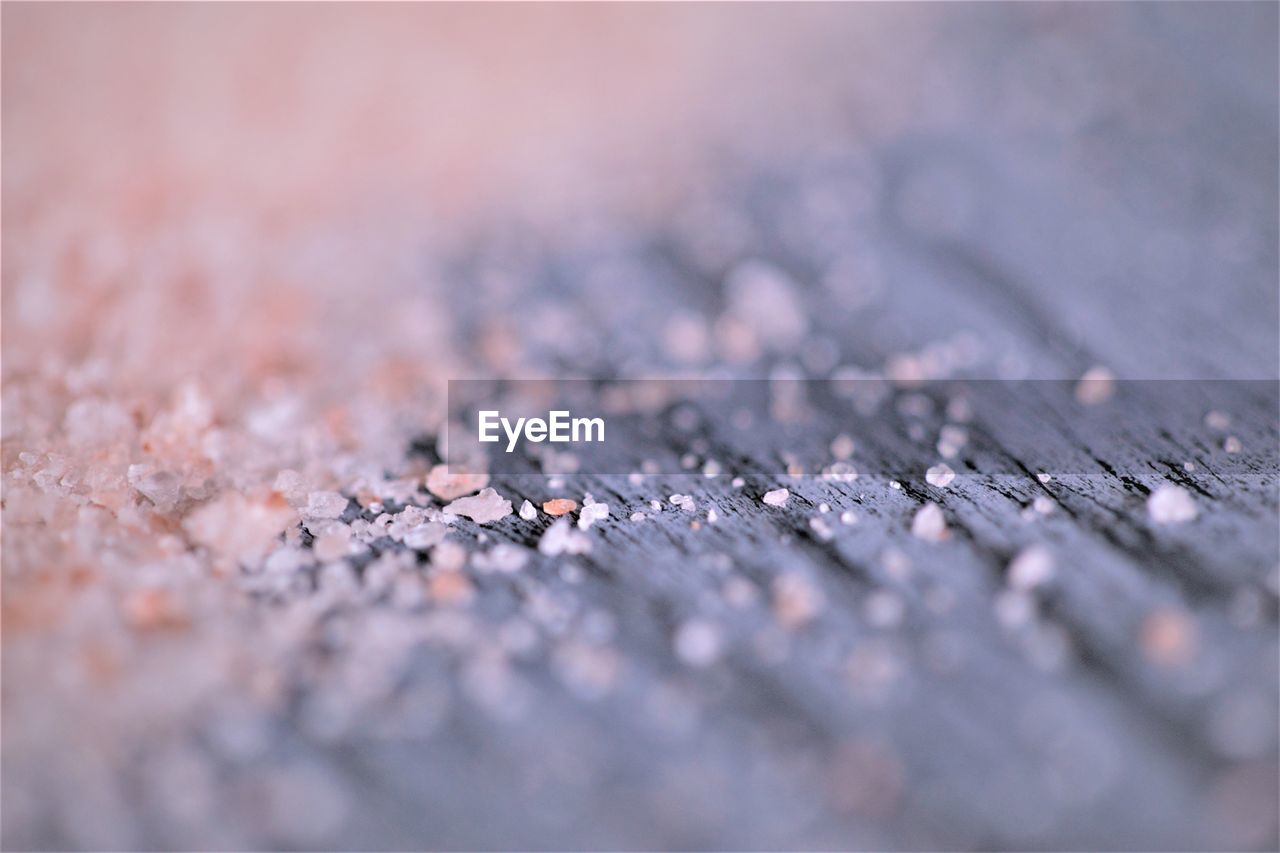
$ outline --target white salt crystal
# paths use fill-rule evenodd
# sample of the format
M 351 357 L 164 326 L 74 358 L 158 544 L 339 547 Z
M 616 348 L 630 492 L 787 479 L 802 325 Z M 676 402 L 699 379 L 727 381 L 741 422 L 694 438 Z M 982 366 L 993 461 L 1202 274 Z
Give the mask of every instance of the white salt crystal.
M 716 523 L 718 520 L 718 515 L 717 511 L 713 507 L 707 511 L 706 520 L 710 523 Z
M 1008 567 L 1008 582 L 1011 587 L 1020 590 L 1032 590 L 1048 582 L 1055 575 L 1055 560 L 1049 549 L 1042 545 L 1031 545 L 1021 550 L 1011 561 Z
M 944 540 L 947 536 L 947 530 L 946 521 L 942 511 L 937 504 L 931 502 L 925 504 L 913 517 L 911 529 L 912 535 L 923 540 L 936 542 Z
M 840 516 L 842 523 L 846 525 L 851 525 L 857 523 L 857 515 L 851 510 L 846 510 Z
M 1042 515 L 1047 515 L 1052 513 L 1056 507 L 1055 503 L 1049 497 L 1041 495 L 1036 497 L 1033 501 L 1033 506 L 1034 510 Z
M 430 548 L 442 542 L 450 529 L 445 525 L 437 522 L 427 522 L 416 527 L 404 534 L 403 541 L 407 547 L 420 550 Z
M 597 521 L 609 517 L 610 511 L 608 504 L 594 502 L 588 495 L 584 501 L 584 504 L 579 514 L 578 521 L 578 527 L 585 530 Z
M 820 541 L 828 541 L 833 538 L 833 532 L 830 526 L 822 516 L 815 516 L 809 519 L 809 526 Z
M 943 462 L 929 468 L 926 472 L 926 480 L 929 484 L 939 488 L 943 488 L 950 484 L 955 478 L 955 471 Z
M 476 554 L 473 558 L 473 563 L 478 570 L 484 572 L 514 573 L 520 570 L 526 563 L 528 559 L 528 552 L 522 547 L 509 543 L 501 543 L 488 551 Z
M 631 514 L 630 519 L 631 521 L 635 522 L 644 521 L 647 517 L 644 513 L 638 511 Z
M 1043 484 L 1047 484 L 1052 480 L 1052 476 L 1049 473 L 1041 472 L 1036 475 L 1038 481 Z
M 781 488 L 766 492 L 762 499 L 764 504 L 774 506 L 782 506 L 788 501 L 790 494 L 786 488 Z
M 1158 524 L 1178 524 L 1193 520 L 1198 514 L 1196 504 L 1187 490 L 1175 484 L 1165 483 L 1156 488 L 1147 501 L 1147 509 L 1152 521 Z
M 502 497 L 492 488 L 484 488 L 478 495 L 460 498 L 443 507 L 445 512 L 468 517 L 481 524 L 499 520 L 512 513 L 512 505 L 510 501 Z
M 530 501 L 526 499 L 523 502 L 519 511 L 519 516 L 525 520 L 534 520 L 536 517 L 536 510 Z
M 585 535 L 572 529 L 567 517 L 562 517 L 543 533 L 538 545 L 539 553 L 550 556 L 561 554 L 581 554 L 589 552 L 591 548 L 591 542 Z
M 740 477 L 734 477 L 731 482 L 731 486 L 736 489 L 744 486 L 745 482 L 744 478 Z
M 339 493 L 332 491 L 315 491 L 308 495 L 307 505 L 302 514 L 307 518 L 316 519 L 331 519 L 340 517 L 346 510 L 348 503 L 348 499 Z
M 1242 448 L 1242 444 L 1236 436 L 1228 436 L 1223 443 L 1223 450 L 1229 454 L 1235 454 L 1241 452 Z
M 719 630 L 710 622 L 695 619 L 684 623 L 677 631 L 674 641 L 674 647 L 677 655 L 682 662 L 693 667 L 705 667 L 719 659 L 722 649 L 722 639 Z
M 948 424 L 941 428 L 937 448 L 940 455 L 948 459 L 954 458 L 958 453 L 968 442 L 968 431 L 962 427 Z

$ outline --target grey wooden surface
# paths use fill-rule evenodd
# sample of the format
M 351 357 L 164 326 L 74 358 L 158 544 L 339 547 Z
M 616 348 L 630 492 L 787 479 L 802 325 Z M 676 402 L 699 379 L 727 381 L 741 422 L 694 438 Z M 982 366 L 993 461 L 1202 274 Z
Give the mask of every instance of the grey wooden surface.
M 118 808 L 132 814 L 132 834 L 97 836 L 130 846 L 512 849 L 1276 849 L 1278 641 L 1277 223 L 1276 5 L 1121 4 L 1020 7 L 969 3 L 948 13 L 952 34 L 931 57 L 935 110 L 886 139 L 838 141 L 780 163 L 727 162 L 683 220 L 640 227 L 603 220 L 544 235 L 511 223 L 444 266 L 460 350 L 478 353 L 482 330 L 501 322 L 522 341 L 524 362 L 550 374 L 642 377 L 711 369 L 738 376 L 829 375 L 832 363 L 879 373 L 893 357 L 965 334 L 981 353 L 958 374 L 977 379 L 969 442 L 951 463 L 960 476 L 944 490 L 924 482 L 946 414 L 901 415 L 894 401 L 860 423 L 733 431 L 715 411 L 696 456 L 720 462 L 720 476 L 672 475 L 497 476 L 492 485 L 515 503 L 590 494 L 612 506 L 585 555 L 542 556 L 535 546 L 549 519 L 457 524 L 451 537 L 475 553 L 503 541 L 532 549 L 526 566 L 513 575 L 470 572 L 476 596 L 463 611 L 400 606 L 365 573 L 365 594 L 323 603 L 323 626 L 304 659 L 285 662 L 286 711 L 263 717 L 235 696 L 188 722 L 190 747 L 211 762 L 220 818 L 200 825 L 175 820 L 125 760 L 119 764 Z M 803 339 L 739 365 L 673 362 L 663 344 L 668 321 L 680 311 L 714 319 L 728 305 L 725 277 L 751 257 L 787 272 L 806 320 Z M 1035 542 L 1054 553 L 1058 573 L 1034 598 L 1035 615 L 1011 627 L 998 616 L 1010 558 Z M 1122 429 L 1084 441 L 1088 416 L 1058 384 L 1101 364 L 1123 379 L 1107 409 Z M 73 807 L 25 826 L 6 847 L 83 845 Z M 1145 499 L 1165 481 L 1186 487 L 1200 511 L 1193 523 L 1153 525 Z M 795 577 L 822 599 L 811 622 L 791 629 L 777 624 L 778 577 Z M 713 624 L 724 648 L 705 668 L 682 662 L 672 640 L 690 619 Z M 815 478 L 838 431 L 854 437 L 855 482 Z M 261 631 L 315 588 L 261 595 L 245 631 Z M 941 505 L 951 537 L 937 544 L 911 536 L 911 516 L 928 500 Z M 498 653 L 516 624 L 536 627 L 528 650 Z M 405 448 L 405 463 L 435 454 L 432 432 Z M 762 493 L 785 485 L 792 495 L 783 508 L 762 505 Z M 783 452 L 807 458 L 805 476 L 786 476 Z M 292 790 L 284 819 L 260 805 Z M 1211 408 L 1231 415 L 1225 432 L 1203 422 Z M 694 516 L 667 502 L 672 492 L 693 497 Z M 37 796 L 56 798 L 55 777 L 38 778 Z M 832 539 L 814 534 L 814 516 L 832 520 Z M 730 235 L 709 250 L 701 241 L 718 228 Z M 843 259 L 854 283 L 827 277 Z M 900 622 L 875 609 L 900 602 Z M 725 586 L 756 595 L 733 604 Z

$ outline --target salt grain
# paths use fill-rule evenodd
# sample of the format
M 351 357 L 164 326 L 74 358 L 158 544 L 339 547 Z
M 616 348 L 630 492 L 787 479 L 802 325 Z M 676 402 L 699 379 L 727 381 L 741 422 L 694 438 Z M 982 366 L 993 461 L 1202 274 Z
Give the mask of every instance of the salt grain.
M 554 517 L 562 516 L 571 512 L 577 508 L 577 502 L 570 499 L 556 498 L 544 502 L 543 507 L 543 511 L 547 514 Z
M 1052 553 L 1043 545 L 1032 545 L 1023 549 L 1013 558 L 1008 567 L 1008 581 L 1010 586 L 1016 589 L 1026 591 L 1034 589 L 1050 581 L 1055 573 L 1055 563 Z
M 766 492 L 762 498 L 764 504 L 772 506 L 782 506 L 787 503 L 790 496 L 789 490 L 785 488 L 781 488 Z
M 348 502 L 346 497 L 337 492 L 331 491 L 318 491 L 309 493 L 306 507 L 302 513 L 305 517 L 313 519 L 334 519 L 340 517 L 346 510 Z
M 546 530 L 539 541 L 538 548 L 539 552 L 545 555 L 552 556 L 560 554 L 581 554 L 589 552 L 591 548 L 591 542 L 585 535 L 572 529 L 567 518 L 560 518 Z
M 719 630 L 712 624 L 703 620 L 691 620 L 680 626 L 674 639 L 675 652 L 681 661 L 691 667 L 705 667 L 719 659 L 722 649 L 722 639 Z
M 429 472 L 426 482 L 427 490 L 440 499 L 447 501 L 475 493 L 489 484 L 489 475 L 482 473 L 477 474 L 463 471 L 450 472 L 450 466 L 441 464 L 434 466 Z
M 955 478 L 955 471 L 943 462 L 929 468 L 926 472 L 926 480 L 929 484 L 938 488 L 943 488 L 950 484 Z
M 1223 448 L 1226 453 L 1231 454 L 1235 454 L 1241 452 L 1242 448 L 1242 444 L 1236 436 L 1228 436 L 1223 443 Z
M 530 501 L 526 499 L 522 504 L 519 511 L 519 517 L 527 521 L 534 520 L 536 517 L 536 510 Z
M 1096 366 L 1087 370 L 1075 387 L 1075 396 L 1077 401 L 1084 405 L 1097 405 L 1105 402 L 1113 396 L 1115 391 L 1115 376 L 1110 370 L 1102 366 Z
M 476 496 L 460 498 L 450 503 L 444 508 L 446 512 L 471 518 L 474 522 L 482 524 L 499 520 L 512 513 L 512 505 L 510 501 L 503 498 L 492 488 L 485 488 Z
M 1168 482 L 1156 488 L 1147 500 L 1147 508 L 1151 520 L 1158 524 L 1178 524 L 1188 522 L 1196 518 L 1198 511 L 1196 505 L 1189 492 L 1180 486 Z
M 912 535 L 923 540 L 935 542 L 943 541 L 948 536 L 946 521 L 942 511 L 937 504 L 931 502 L 925 504 L 913 517 L 911 528 Z

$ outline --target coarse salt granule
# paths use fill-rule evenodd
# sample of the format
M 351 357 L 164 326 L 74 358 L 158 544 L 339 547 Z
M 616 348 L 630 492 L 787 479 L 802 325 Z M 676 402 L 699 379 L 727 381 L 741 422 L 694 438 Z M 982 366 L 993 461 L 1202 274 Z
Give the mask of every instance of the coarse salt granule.
M 723 643 L 720 632 L 712 623 L 696 619 L 685 623 L 677 630 L 674 640 L 675 652 L 681 661 L 690 667 L 706 667 L 720 658 Z
M 463 471 L 451 471 L 448 465 L 441 464 L 432 467 L 426 480 L 426 486 L 429 492 L 438 498 L 447 501 L 473 494 L 489 484 L 489 475 L 482 473 L 471 473 Z
M 476 496 L 460 498 L 450 503 L 444 508 L 445 512 L 470 518 L 475 522 L 482 524 L 499 520 L 512 513 L 511 501 L 501 497 L 493 488 L 485 488 Z
M 536 519 L 536 510 L 530 501 L 526 499 L 522 504 L 519 511 L 519 516 L 526 521 Z
M 766 492 L 762 498 L 764 504 L 772 506 L 782 506 L 787 503 L 790 496 L 789 490 L 785 488 L 781 488 Z
M 313 519 L 332 519 L 340 517 L 346 510 L 348 503 L 347 498 L 338 492 L 330 491 L 318 491 L 309 493 L 306 508 L 301 512 L 305 517 Z
M 1158 524 L 1178 524 L 1188 522 L 1196 518 L 1198 512 L 1197 507 L 1190 493 L 1182 487 L 1171 483 L 1165 483 L 1156 488 L 1147 500 L 1147 508 L 1151 520 Z
M 938 488 L 944 488 L 954 480 L 955 476 L 955 472 L 951 467 L 944 463 L 940 463 L 929 468 L 926 472 L 926 480 L 929 484 Z
M 1021 590 L 1031 590 L 1043 585 L 1052 579 L 1055 573 L 1055 563 L 1052 553 L 1045 546 L 1036 544 L 1022 549 L 1011 561 L 1008 567 L 1008 582 L 1011 587 Z
M 941 509 L 937 504 L 931 502 L 925 504 L 913 517 L 911 528 L 912 535 L 923 540 L 937 542 L 944 540 L 947 536 L 947 527 L 945 518 Z
M 1113 396 L 1115 391 L 1115 375 L 1107 368 L 1103 366 L 1095 366 L 1086 371 L 1075 387 L 1075 397 L 1078 402 L 1084 405 L 1097 405 L 1105 402 Z
M 577 502 L 570 499 L 556 498 L 544 502 L 543 507 L 543 511 L 550 516 L 556 517 L 565 515 L 577 508 Z

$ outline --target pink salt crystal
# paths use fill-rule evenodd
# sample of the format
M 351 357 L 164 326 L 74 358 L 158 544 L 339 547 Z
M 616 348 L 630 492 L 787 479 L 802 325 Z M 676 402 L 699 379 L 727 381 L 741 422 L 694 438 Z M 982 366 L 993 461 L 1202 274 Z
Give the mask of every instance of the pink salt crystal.
M 820 590 L 805 576 L 796 572 L 790 572 L 776 577 L 772 585 L 774 616 L 781 625 L 788 628 L 798 628 L 808 623 L 816 616 L 823 606 L 824 598 Z
M 1089 369 L 1078 382 L 1075 388 L 1075 396 L 1077 401 L 1084 405 L 1097 405 L 1105 402 L 1113 396 L 1115 391 L 1115 376 L 1110 370 L 1102 366 L 1096 366 Z
M 943 488 L 950 484 L 955 478 L 955 471 L 943 462 L 929 468 L 926 472 L 926 480 L 929 484 L 939 488 Z
M 492 488 L 484 488 L 477 496 L 465 497 L 453 501 L 444 508 L 445 512 L 468 517 L 480 524 L 496 521 L 506 517 L 512 513 L 512 505 L 510 501 L 503 498 Z
M 565 515 L 577 508 L 577 502 L 572 500 L 561 498 L 556 498 L 544 502 L 543 507 L 543 511 L 547 514 L 554 517 Z
M 1140 645 L 1145 656 L 1155 664 L 1166 667 L 1175 667 L 1187 664 L 1193 657 L 1197 642 L 1197 632 L 1195 624 L 1190 615 L 1180 608 L 1169 606 L 1162 606 L 1152 611 L 1143 621 L 1140 632 Z
M 312 519 L 332 519 L 340 517 L 346 510 L 348 503 L 347 498 L 338 492 L 330 491 L 315 491 L 308 495 L 307 506 L 302 512 L 304 517 Z
M 430 471 L 426 481 L 427 490 L 440 499 L 447 501 L 473 494 L 489 484 L 489 475 L 484 473 L 470 473 L 456 469 L 451 473 L 449 465 L 435 465 Z
M 179 501 L 181 483 L 177 475 L 167 471 L 154 471 L 150 465 L 132 465 L 127 469 L 128 480 L 131 486 L 150 501 L 159 511 L 166 512 L 174 508 Z
M 931 502 L 925 504 L 913 517 L 911 531 L 913 536 L 927 541 L 938 542 L 945 540 L 948 534 L 945 518 L 940 507 L 936 504 Z
M 1180 486 L 1170 483 L 1165 483 L 1156 488 L 1147 500 L 1147 508 L 1151 520 L 1158 524 L 1178 524 L 1188 522 L 1196 518 L 1198 511 L 1196 505 L 1189 492 Z
M 1008 568 L 1008 582 L 1011 587 L 1020 590 L 1032 590 L 1050 581 L 1055 573 L 1055 563 L 1052 553 L 1042 545 L 1031 545 L 1020 551 L 1011 561 Z
M 317 559 L 323 562 L 327 562 L 339 559 L 350 552 L 350 528 L 339 524 L 317 537 L 313 545 L 313 550 Z
M 255 560 L 264 555 L 276 537 L 296 518 L 296 514 L 278 494 L 249 498 L 237 492 L 226 492 L 218 498 L 196 509 L 183 520 L 183 528 L 196 543 L 224 556 L 249 561 Z

